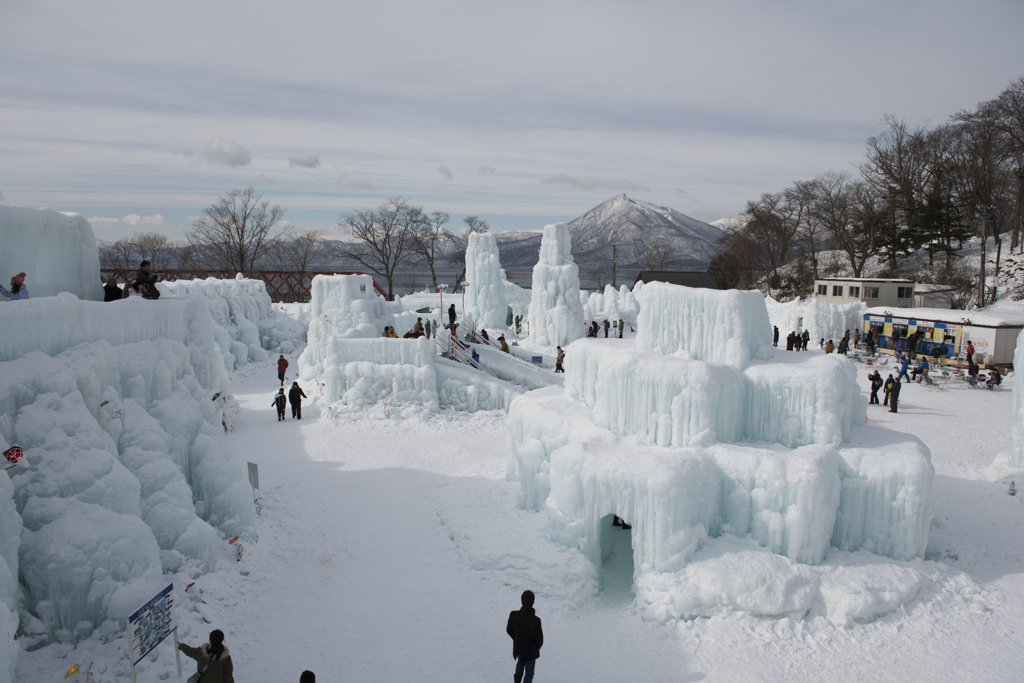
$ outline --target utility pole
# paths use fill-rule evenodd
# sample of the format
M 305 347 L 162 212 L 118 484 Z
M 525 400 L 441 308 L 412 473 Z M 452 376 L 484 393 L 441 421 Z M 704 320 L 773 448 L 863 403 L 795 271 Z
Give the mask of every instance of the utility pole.
M 612 282 L 613 288 L 617 289 L 616 274 L 617 249 L 617 245 L 613 244 L 612 246 L 613 250 L 612 264 L 613 268 L 613 277 Z

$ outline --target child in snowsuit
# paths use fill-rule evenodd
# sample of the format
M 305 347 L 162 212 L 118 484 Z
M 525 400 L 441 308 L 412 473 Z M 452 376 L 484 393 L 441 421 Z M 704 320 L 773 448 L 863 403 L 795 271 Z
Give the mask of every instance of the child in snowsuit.
M 11 290 L 9 291 L 0 285 L 0 294 L 12 301 L 28 299 L 29 295 L 28 289 L 23 284 L 27 273 L 21 272 L 11 278 Z
M 293 419 L 301 419 L 301 404 L 302 398 L 306 398 L 306 396 L 295 380 L 290 390 L 288 396 L 291 406 Z
M 278 421 L 282 421 L 285 420 L 285 409 L 287 405 L 287 398 L 284 393 L 284 389 L 282 386 L 272 402 L 272 406 L 276 407 L 278 416 Z
M 285 373 L 289 364 L 288 362 L 282 354 L 279 359 L 278 364 L 278 374 L 280 382 L 282 387 L 285 379 Z

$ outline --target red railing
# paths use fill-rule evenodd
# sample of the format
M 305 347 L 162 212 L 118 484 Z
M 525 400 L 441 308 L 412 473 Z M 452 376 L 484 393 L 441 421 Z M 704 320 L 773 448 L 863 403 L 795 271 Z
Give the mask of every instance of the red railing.
M 276 302 L 285 302 L 308 301 L 310 297 L 311 280 L 317 275 L 363 275 L 368 273 L 348 271 L 307 271 L 303 273 L 291 271 L 259 270 L 246 273 L 247 278 L 263 280 L 271 299 Z M 227 271 L 211 269 L 166 269 L 158 272 L 161 281 L 171 281 L 213 278 L 224 279 L 234 279 L 234 274 Z M 102 268 L 101 275 L 104 282 L 109 276 L 113 276 L 120 282 L 128 282 L 135 278 L 137 271 L 126 272 L 120 269 L 112 269 Z M 373 287 L 382 296 L 387 297 L 386 291 L 373 280 Z

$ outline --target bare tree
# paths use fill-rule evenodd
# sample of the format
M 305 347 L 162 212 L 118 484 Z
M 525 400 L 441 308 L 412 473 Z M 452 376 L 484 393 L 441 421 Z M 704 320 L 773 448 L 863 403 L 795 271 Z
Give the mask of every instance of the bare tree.
M 465 217 L 463 220 L 467 228 L 467 247 L 468 245 L 468 235 L 474 233 L 487 233 L 490 227 L 487 221 L 479 219 L 476 215 Z M 448 259 L 450 263 L 461 263 L 461 269 L 457 275 L 453 291 L 457 292 L 461 286 L 466 272 L 465 263 L 466 249 L 463 248 L 452 254 Z
M 160 233 L 145 233 L 137 232 L 130 238 L 134 245 L 141 260 L 148 260 L 151 264 L 151 270 L 155 272 L 165 270 L 169 265 L 175 249 L 172 241 Z
M 599 291 L 603 291 L 606 285 L 612 282 L 611 274 L 610 270 L 605 267 L 598 267 L 598 268 L 591 270 L 587 273 L 587 279 L 592 287 Z
M 797 228 L 797 236 L 803 245 L 803 249 L 810 261 L 812 279 L 818 279 L 818 248 L 824 229 L 814 213 L 813 208 L 816 197 L 817 187 L 815 181 L 796 181 L 792 187 L 784 190 L 784 197 L 789 207 L 788 211 Z
M 440 211 L 433 211 L 419 226 L 413 246 L 413 250 L 425 259 L 430 269 L 432 284 L 435 290 L 438 286 L 435 270 L 435 247 L 438 240 L 442 235 L 444 226 L 450 219 L 450 214 Z
M 640 257 L 649 271 L 663 271 L 668 270 L 674 259 L 674 252 L 671 246 L 665 242 L 655 242 L 646 245 L 640 253 Z
M 413 255 L 416 236 L 427 219 L 420 207 L 399 196 L 387 200 L 376 209 L 356 211 L 343 215 L 339 225 L 348 229 L 354 241 L 341 243 L 337 248 L 338 255 L 355 261 L 384 279 L 387 284 L 388 300 L 394 300 L 395 271 Z
M 878 195 L 863 181 L 851 181 L 846 173 L 829 171 L 817 178 L 818 197 L 813 210 L 834 244 L 846 254 L 854 277 L 861 277 L 866 261 L 877 253 L 877 235 L 885 216 L 884 209 L 880 207 Z
M 127 275 L 137 268 L 141 259 L 138 256 L 137 246 L 131 238 L 120 238 L 101 251 L 101 264 L 104 269 L 121 271 Z
M 742 229 L 749 237 L 761 247 L 762 260 L 767 277 L 767 292 L 770 296 L 772 288 L 782 285 L 779 270 L 788 260 L 794 248 L 798 224 L 794 216 L 793 208 L 782 193 L 764 193 L 758 200 L 748 202 L 745 214 L 746 221 Z
M 230 272 L 248 272 L 254 270 L 259 262 L 265 257 L 271 244 L 282 235 L 284 230 L 272 235 L 274 227 L 284 215 L 285 209 L 277 205 L 272 206 L 251 186 L 243 190 L 233 190 L 213 204 L 203 210 L 205 215 L 192 220 L 193 229 L 186 235 L 189 243 L 197 248 L 203 258 L 210 266 Z
M 763 279 L 767 268 L 763 250 L 740 225 L 724 232 L 715 245 L 720 249 L 720 253 L 710 260 L 708 271 L 720 289 L 737 289 L 744 290 L 755 289 Z
M 288 280 L 286 290 L 281 292 L 282 300 L 293 302 L 301 301 L 305 288 L 305 282 L 308 272 L 323 266 L 327 255 L 327 248 L 320 230 L 310 230 L 276 240 L 268 251 L 267 261 L 276 269 L 296 274 L 295 281 Z

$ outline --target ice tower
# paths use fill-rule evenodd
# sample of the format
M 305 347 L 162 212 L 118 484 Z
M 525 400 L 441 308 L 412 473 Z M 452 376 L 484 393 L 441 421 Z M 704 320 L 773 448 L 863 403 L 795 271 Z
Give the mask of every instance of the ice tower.
M 540 251 L 540 259 L 533 272 L 532 298 L 529 310 L 531 341 L 538 346 L 566 346 L 572 342 L 583 337 L 583 308 L 580 300 L 578 267 L 572 260 L 570 235 L 566 223 L 557 223 L 544 227 Z
M 465 289 L 465 312 L 472 317 L 479 328 L 496 328 L 505 326 L 508 305 L 495 235 L 486 233 L 470 233 L 466 253 L 466 280 L 468 284 Z

